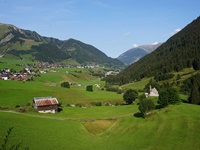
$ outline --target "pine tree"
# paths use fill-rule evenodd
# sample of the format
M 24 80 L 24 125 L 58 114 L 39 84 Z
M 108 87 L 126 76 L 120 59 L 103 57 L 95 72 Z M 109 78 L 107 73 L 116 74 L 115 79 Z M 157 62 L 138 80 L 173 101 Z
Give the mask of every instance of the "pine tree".
M 189 102 L 193 104 L 200 104 L 200 95 L 199 88 L 197 84 L 194 84 L 189 98 Z
M 178 93 L 175 89 L 171 87 L 168 87 L 164 89 L 159 93 L 158 101 L 158 105 L 159 103 L 161 107 L 165 107 L 169 105 L 170 104 L 174 104 L 172 105 L 179 104 L 180 102 L 180 98 Z
M 193 69 L 196 70 L 200 70 L 200 60 L 198 59 L 196 59 L 194 60 L 192 66 L 193 64 Z

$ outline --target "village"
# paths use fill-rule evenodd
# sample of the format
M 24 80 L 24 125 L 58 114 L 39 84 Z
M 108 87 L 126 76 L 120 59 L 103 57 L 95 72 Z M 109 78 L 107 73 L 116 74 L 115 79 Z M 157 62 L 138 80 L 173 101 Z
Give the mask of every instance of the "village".
M 85 68 L 90 70 L 92 69 L 99 68 L 99 66 L 97 65 L 88 65 L 84 66 L 72 65 L 68 65 L 52 64 L 45 62 L 41 62 L 43 63 L 33 64 L 16 64 L 16 66 L 19 66 L 24 69 L 17 71 L 12 68 L 4 68 L 0 70 L 0 80 L 4 80 L 21 81 L 24 83 L 27 81 L 34 81 L 34 78 L 39 77 L 43 74 L 51 73 L 55 73 L 57 72 L 56 68 L 76 68 L 80 69 Z M 59 103 L 57 99 L 58 98 L 53 98 L 49 96 L 45 96 L 43 97 L 34 97 L 32 103 L 32 107 L 37 111 L 40 113 L 57 113 L 59 109 Z M 104 75 L 104 76 L 115 75 L 119 73 L 118 71 L 113 71 L 109 70 L 106 72 L 105 70 Z M 81 86 L 81 84 L 73 82 L 69 82 L 70 85 L 75 86 Z M 19 107 L 18 112 L 23 113 L 27 110 L 20 108 Z M 114 106 L 114 105 L 110 103 L 104 104 L 101 103 L 100 105 L 110 106 Z M 80 107 L 79 105 L 74 104 L 70 104 L 70 107 Z M 101 88 L 99 84 L 94 84 L 93 86 L 97 88 Z M 56 83 L 52 83 L 48 86 L 56 86 Z M 99 104 L 94 103 L 96 104 L 90 104 L 92 105 L 99 106 Z M 66 70 L 66 74 L 70 74 L 70 72 Z M 83 108 L 85 108 L 85 106 L 80 106 Z
M 5 68 L 0 70 L 0 79 L 4 80 L 8 80 L 25 81 L 33 81 L 33 77 L 37 77 L 44 73 L 51 72 L 57 72 L 53 69 L 56 68 L 89 68 L 87 69 L 99 68 L 99 65 L 88 65 L 84 66 L 76 65 L 67 65 L 55 64 L 51 64 L 47 62 L 41 62 L 43 63 L 35 64 L 15 64 L 18 66 L 22 66 L 25 68 L 19 71 L 18 72 L 11 68 Z M 109 71 L 105 73 L 105 76 L 111 75 L 115 75 L 119 73 L 120 72 L 113 71 Z
M 0 72 L 0 79 L 5 80 L 10 80 L 25 81 L 31 81 L 33 80 L 33 76 L 40 76 L 39 71 L 40 70 L 31 70 L 30 68 L 26 68 L 17 72 L 15 70 L 8 68 L 4 69 L 1 69 Z

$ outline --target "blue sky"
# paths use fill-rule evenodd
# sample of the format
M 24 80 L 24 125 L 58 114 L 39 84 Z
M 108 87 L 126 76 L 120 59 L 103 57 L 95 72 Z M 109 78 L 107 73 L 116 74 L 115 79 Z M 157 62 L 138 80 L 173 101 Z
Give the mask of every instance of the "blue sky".
M 134 46 L 147 44 L 151 44 L 157 42 L 164 42 L 175 33 L 179 31 L 200 15 L 200 0 L 0 0 L 0 22 L 3 23 L 12 24 L 20 28 L 35 31 L 41 35 L 49 37 L 54 37 L 62 40 L 66 40 L 70 38 L 73 38 L 94 46 L 109 56 L 115 58 L 121 54 Z

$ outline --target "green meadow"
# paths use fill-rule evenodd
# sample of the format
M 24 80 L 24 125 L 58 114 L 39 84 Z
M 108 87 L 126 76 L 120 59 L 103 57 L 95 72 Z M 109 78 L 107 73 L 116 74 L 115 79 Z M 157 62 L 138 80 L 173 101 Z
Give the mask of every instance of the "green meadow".
M 71 68 L 58 68 L 53 72 L 49 72 L 33 79 L 35 81 L 27 81 L 24 83 L 20 81 L 6 81 L 0 80 L 0 145 L 2 144 L 9 128 L 14 127 L 9 138 L 8 146 L 22 142 L 21 150 L 28 146 L 30 150 L 53 150 L 57 149 L 80 150 L 130 150 L 169 150 L 173 149 L 180 150 L 195 150 L 200 148 L 200 131 L 199 127 L 200 123 L 200 111 L 199 106 L 183 103 L 162 109 L 156 108 L 149 117 L 143 118 L 139 112 L 137 103 L 130 105 L 106 106 L 91 106 L 86 108 L 76 107 L 68 107 L 69 104 L 88 104 L 96 102 L 101 102 L 102 104 L 109 103 L 115 104 L 117 102 L 122 103 L 123 99 L 122 94 L 117 94 L 114 92 L 109 92 L 102 89 L 105 83 L 98 78 L 91 76 L 89 70 L 85 69 Z M 39 114 L 27 103 L 32 104 L 33 97 L 43 97 L 48 96 L 56 97 L 62 104 L 62 110 L 55 114 Z M 122 87 L 124 89 L 132 88 L 137 90 L 142 89 L 150 79 L 150 77 L 139 82 L 129 84 Z M 61 88 L 60 85 L 63 81 L 74 82 L 82 86 L 72 86 L 69 88 Z M 93 92 L 86 92 L 86 85 L 100 84 L 101 88 L 94 88 Z M 28 110 L 24 113 L 17 113 L 18 108 L 24 108 Z M 20 70 L 19 66 L 14 66 L 14 61 L 9 65 Z M 188 75 L 187 73 L 182 73 L 182 79 Z M 187 96 L 181 95 L 182 99 L 187 99 Z M 0 68 L 7 66 L 6 63 L 0 66 Z
M 4 112 L 0 112 L 1 124 L 0 129 L 1 133 L 0 142 L 2 143 L 3 139 L 3 135 L 6 135 L 6 130 L 10 127 L 14 127 L 12 134 L 11 132 L 10 140 L 13 143 L 23 142 L 22 148 L 27 146 L 31 149 L 87 149 L 104 149 L 108 150 L 139 149 L 163 149 L 167 150 L 171 149 L 190 150 L 194 150 L 199 149 L 200 145 L 199 141 L 200 135 L 200 128 L 199 130 L 200 118 L 199 114 L 200 112 L 199 106 L 186 104 L 182 103 L 181 105 L 170 106 L 161 110 L 155 110 L 151 116 L 147 118 L 141 118 L 138 112 L 137 105 L 110 107 L 104 106 L 85 109 L 83 108 L 73 108 L 64 110 L 66 113 L 53 115 L 33 115 L 24 113 L 24 114 Z M 106 126 L 107 122 L 111 123 L 102 132 L 102 126 Z M 79 118 L 77 119 L 68 119 L 69 116 L 73 118 Z M 95 126 L 95 121 L 100 124 Z

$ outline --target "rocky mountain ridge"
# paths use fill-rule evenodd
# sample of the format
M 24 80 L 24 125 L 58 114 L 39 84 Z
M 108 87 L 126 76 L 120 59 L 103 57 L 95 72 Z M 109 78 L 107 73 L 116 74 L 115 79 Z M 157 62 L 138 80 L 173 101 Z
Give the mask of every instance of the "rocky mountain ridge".
M 157 43 L 155 44 L 147 45 L 143 45 L 135 47 L 132 48 L 120 55 L 117 59 L 129 65 L 133 63 L 138 61 L 140 59 L 146 55 L 150 53 L 160 46 L 163 43 Z

